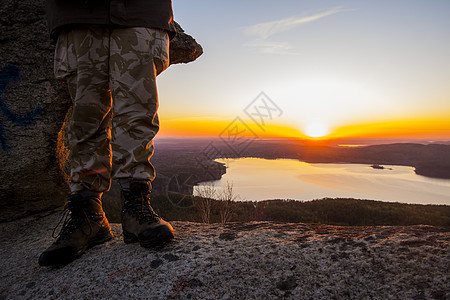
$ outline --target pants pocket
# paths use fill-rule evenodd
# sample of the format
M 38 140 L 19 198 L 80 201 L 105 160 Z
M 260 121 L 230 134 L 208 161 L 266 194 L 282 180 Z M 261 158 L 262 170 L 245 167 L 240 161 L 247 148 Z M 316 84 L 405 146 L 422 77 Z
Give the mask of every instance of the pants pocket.
M 167 32 L 161 30 L 153 29 L 149 29 L 155 31 L 154 35 L 155 39 L 153 42 L 152 52 L 154 64 L 156 69 L 156 74 L 158 75 L 168 68 L 169 64 L 169 38 Z
M 155 57 L 154 58 L 154 63 L 156 70 L 156 75 L 158 75 L 168 68 L 169 64 L 169 60 L 163 60 L 159 58 Z
M 64 80 L 68 77 L 76 73 L 77 67 L 77 60 L 76 55 L 74 52 L 73 45 L 70 41 L 71 36 L 70 32 L 64 32 L 59 35 L 55 50 L 54 61 L 54 72 L 55 78 L 60 80 Z

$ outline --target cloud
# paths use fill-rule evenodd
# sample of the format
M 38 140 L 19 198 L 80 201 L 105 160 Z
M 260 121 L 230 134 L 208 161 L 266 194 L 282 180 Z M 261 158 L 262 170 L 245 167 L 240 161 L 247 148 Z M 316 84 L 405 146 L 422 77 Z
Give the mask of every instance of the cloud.
M 338 13 L 346 11 L 351 11 L 351 9 L 346 9 L 336 8 L 327 11 L 310 16 L 304 17 L 292 17 L 274 21 L 261 23 L 246 27 L 244 31 L 246 34 L 256 36 L 262 39 L 266 39 L 271 36 L 275 34 L 290 30 L 302 24 L 310 23 L 325 17 Z
M 297 55 L 301 53 L 299 53 L 294 51 L 293 47 L 289 43 L 285 42 L 273 42 L 261 40 L 256 40 L 248 43 L 243 46 L 257 48 L 259 49 L 261 53 L 270 54 L 282 54 Z
M 291 17 L 279 20 L 255 24 L 244 28 L 244 33 L 251 36 L 254 36 L 256 39 L 246 44 L 245 46 L 259 48 L 261 53 L 280 54 L 300 54 L 292 51 L 293 47 L 287 42 L 273 42 L 267 41 L 268 38 L 276 34 L 284 32 L 292 29 L 303 24 L 313 22 L 322 18 L 342 12 L 348 11 L 352 11 L 355 9 L 351 9 L 333 8 L 335 9 L 328 10 L 324 12 L 309 16 L 303 17 Z

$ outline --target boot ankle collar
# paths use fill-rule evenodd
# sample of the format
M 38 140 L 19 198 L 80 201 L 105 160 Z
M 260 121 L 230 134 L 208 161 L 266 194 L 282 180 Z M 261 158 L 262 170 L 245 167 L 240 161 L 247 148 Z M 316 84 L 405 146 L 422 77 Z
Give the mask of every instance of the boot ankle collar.
M 103 193 L 101 192 L 92 191 L 87 189 L 83 189 L 85 190 L 81 190 L 73 193 L 68 197 L 75 195 L 78 195 L 82 197 L 83 198 L 94 198 L 101 199 Z

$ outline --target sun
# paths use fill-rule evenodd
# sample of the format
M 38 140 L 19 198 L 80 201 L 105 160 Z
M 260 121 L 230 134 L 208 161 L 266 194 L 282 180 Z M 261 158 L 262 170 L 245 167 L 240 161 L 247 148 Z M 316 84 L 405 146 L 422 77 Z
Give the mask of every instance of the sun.
M 304 131 L 307 136 L 314 138 L 318 138 L 323 137 L 329 134 L 330 130 L 329 129 L 325 124 L 317 122 L 313 122 L 315 123 L 311 123 L 307 124 Z

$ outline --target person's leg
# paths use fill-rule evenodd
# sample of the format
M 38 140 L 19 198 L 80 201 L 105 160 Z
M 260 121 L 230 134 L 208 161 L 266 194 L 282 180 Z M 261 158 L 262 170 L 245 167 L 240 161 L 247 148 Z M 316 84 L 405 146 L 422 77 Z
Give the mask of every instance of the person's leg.
M 153 151 L 153 140 L 159 129 L 159 122 L 157 113 L 158 105 L 158 100 L 156 82 L 156 73 L 152 53 L 155 40 L 154 34 L 160 31 L 143 28 L 125 28 L 113 30 L 111 36 L 110 79 L 112 96 L 114 100 L 114 109 L 112 134 L 113 163 L 113 177 L 121 181 L 131 178 L 151 181 L 155 176 L 155 170 L 150 161 Z
M 113 177 L 119 180 L 123 190 L 124 210 L 122 221 L 125 242 L 134 242 L 139 240 L 144 247 L 149 247 L 173 238 L 173 230 L 171 226 L 154 213 L 149 203 L 149 198 L 151 183 L 155 176 L 155 170 L 150 161 L 153 151 L 153 140 L 159 129 L 159 124 L 157 112 L 158 104 L 156 81 L 156 75 L 168 67 L 168 50 L 169 42 L 167 33 L 161 30 L 142 28 L 122 28 L 112 30 L 111 34 L 110 63 L 110 76 L 111 92 L 114 102 L 112 138 L 113 160 Z
M 76 73 L 67 77 L 67 82 L 73 102 L 73 108 L 68 133 L 69 146 L 71 153 L 71 170 L 69 187 L 72 193 L 84 190 L 88 190 L 100 193 L 109 190 L 110 182 L 112 151 L 110 145 L 111 135 L 112 102 L 109 84 L 109 29 L 99 27 L 97 28 L 72 30 L 69 34 L 69 48 L 73 53 L 69 55 L 76 59 Z
M 65 220 L 57 239 L 39 258 L 39 264 L 44 266 L 66 264 L 79 256 L 88 248 L 96 244 L 102 243 L 112 238 L 111 229 L 102 209 L 101 194 L 108 189 L 110 183 L 111 153 L 110 145 L 111 109 L 112 104 L 109 89 L 108 65 L 109 61 L 109 33 L 107 29 L 97 28 L 90 29 L 80 29 L 61 34 L 58 41 L 55 54 L 55 74 L 58 79 L 62 79 L 67 82 L 70 94 L 73 101 L 73 106 L 68 135 L 71 164 L 70 188 L 71 192 L 66 209 Z

